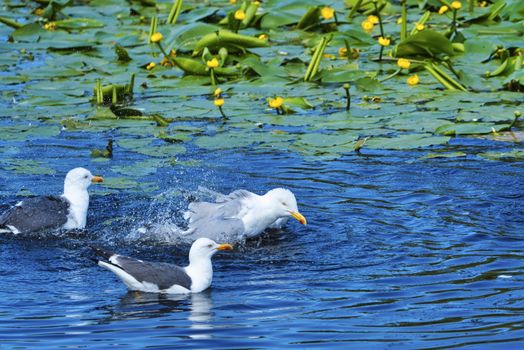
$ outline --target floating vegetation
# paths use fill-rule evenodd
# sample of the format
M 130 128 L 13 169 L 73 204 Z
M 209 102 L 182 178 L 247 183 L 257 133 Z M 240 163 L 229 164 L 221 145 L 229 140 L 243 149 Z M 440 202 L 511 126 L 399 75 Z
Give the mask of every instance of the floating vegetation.
M 209 3 L 176 0 L 168 3 L 134 2 L 126 9 L 116 0 L 81 3 L 54 0 L 45 4 L 6 3 L 0 33 L 9 40 L 0 48 L 0 62 L 4 83 L 2 104 L 9 107 L 9 119 L 0 124 L 5 139 L 15 142 L 35 138 L 50 138 L 64 132 L 110 132 L 115 144 L 142 155 L 171 161 L 154 163 L 157 167 L 167 166 L 188 147 L 223 149 L 242 147 L 293 151 L 305 156 L 329 155 L 334 158 L 368 149 L 411 149 L 446 145 L 452 137 L 484 138 L 522 129 L 522 121 L 512 115 L 512 111 L 519 110 L 524 89 L 523 58 L 523 25 L 524 4 L 521 0 L 396 2 L 383 0 L 328 3 L 316 1 L 216 1 Z M 99 144 L 91 156 L 111 159 L 113 153 Z M 518 144 L 510 138 L 503 138 L 504 143 Z M 210 127 L 219 118 L 225 123 Z
M 96 84 L 94 90 L 94 94 L 96 97 L 96 102 L 98 105 L 107 104 L 111 105 L 124 104 L 128 103 L 129 101 L 133 99 L 133 95 L 135 80 L 135 73 L 131 74 L 129 83 L 124 85 L 112 84 L 103 86 L 100 79 L 97 79 Z
M 112 158 L 113 156 L 113 140 L 109 138 L 106 148 L 102 150 L 98 149 L 95 149 L 91 150 L 91 157 L 96 158 Z

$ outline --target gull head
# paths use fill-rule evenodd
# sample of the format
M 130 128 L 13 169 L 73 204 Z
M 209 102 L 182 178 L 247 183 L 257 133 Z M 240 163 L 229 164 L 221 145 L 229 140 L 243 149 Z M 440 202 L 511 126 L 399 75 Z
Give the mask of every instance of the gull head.
M 307 221 L 305 217 L 299 213 L 296 199 L 293 193 L 289 190 L 281 188 L 276 188 L 269 191 L 264 195 L 271 203 L 275 211 L 279 217 L 292 217 L 299 221 L 301 224 L 306 225 Z
M 91 183 L 103 182 L 103 178 L 99 176 L 93 176 L 90 171 L 84 168 L 78 167 L 80 168 L 75 168 L 69 171 L 66 176 L 65 180 L 64 185 L 66 189 L 73 189 L 82 191 L 83 190 L 87 190 Z
M 212 240 L 208 238 L 198 238 L 192 245 L 190 250 L 189 257 L 190 262 L 205 258 L 210 259 L 213 255 L 219 251 L 224 250 L 231 250 L 233 249 L 232 245 L 228 244 L 219 244 Z

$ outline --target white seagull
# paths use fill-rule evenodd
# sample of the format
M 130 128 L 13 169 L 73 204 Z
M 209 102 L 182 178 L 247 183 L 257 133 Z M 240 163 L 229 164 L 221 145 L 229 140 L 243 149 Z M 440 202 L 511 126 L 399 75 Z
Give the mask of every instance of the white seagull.
M 0 232 L 10 232 L 15 234 L 32 232 L 50 229 L 63 229 L 68 230 L 85 228 L 86 224 L 86 220 L 89 203 L 89 195 L 87 190 L 91 183 L 103 182 L 103 178 L 99 176 L 93 176 L 87 169 L 81 168 L 76 168 L 69 171 L 65 177 L 64 186 L 64 193 L 60 196 L 38 196 L 22 200 L 2 214 L 0 217 Z
M 192 244 L 189 254 L 189 265 L 185 267 L 180 267 L 176 265 L 168 263 L 148 262 L 129 257 L 116 254 L 97 247 L 92 247 L 97 255 L 98 255 L 108 260 L 106 261 L 97 260 L 98 265 L 108 269 L 117 275 L 127 287 L 130 291 L 137 291 L 158 293 L 177 294 L 198 293 L 208 288 L 212 284 L 213 270 L 211 259 L 214 254 L 221 250 L 231 250 L 234 248 L 229 244 L 218 244 L 210 239 L 204 238 L 200 238 Z
M 188 210 L 183 214 L 188 223 L 188 227 L 184 234 L 192 238 L 205 237 L 219 240 L 220 239 L 235 240 L 255 237 L 261 234 L 268 228 L 281 228 L 287 221 L 290 216 L 306 226 L 307 220 L 298 210 L 296 198 L 291 191 L 281 188 L 274 188 L 262 196 L 245 190 L 237 190 L 228 195 L 224 195 L 207 189 L 201 189 L 215 197 L 215 202 L 194 202 L 189 204 Z

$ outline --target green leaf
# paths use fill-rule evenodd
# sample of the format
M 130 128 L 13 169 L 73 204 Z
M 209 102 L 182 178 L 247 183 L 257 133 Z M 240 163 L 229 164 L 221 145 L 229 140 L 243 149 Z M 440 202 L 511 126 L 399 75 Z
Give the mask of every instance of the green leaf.
M 429 153 L 421 158 L 422 159 L 426 159 L 445 158 L 451 158 L 466 157 L 467 155 L 466 153 L 459 151 L 455 152 L 439 153 Z
M 432 30 L 425 30 L 415 34 L 400 42 L 393 51 L 394 56 L 406 58 L 413 57 L 422 57 L 433 58 L 439 55 L 444 54 L 451 56 L 455 54 L 452 44 L 444 35 Z
M 491 160 L 500 161 L 504 160 L 515 161 L 523 161 L 524 159 L 524 151 L 517 149 L 514 150 L 509 152 L 490 152 L 480 153 L 479 156 L 486 159 Z
M 447 124 L 440 126 L 435 129 L 435 133 L 443 135 L 467 135 L 484 134 L 488 134 L 493 132 L 493 130 L 498 131 L 508 128 L 510 124 L 504 124 L 484 123 L 480 122 L 478 123 L 465 123 Z
M 381 84 L 377 79 L 368 77 L 364 77 L 364 78 L 357 79 L 355 82 L 356 87 L 360 90 L 363 91 L 375 91 L 381 88 Z
M 366 72 L 358 69 L 358 65 L 354 63 L 350 63 L 343 66 L 331 69 L 323 69 L 319 74 L 321 81 L 325 83 L 341 83 L 352 82 L 359 79 L 366 77 Z
M 55 170 L 46 166 L 42 165 L 43 162 L 33 161 L 35 160 L 17 159 L 6 159 L 5 162 L 9 165 L 5 165 L 4 168 L 5 170 L 14 171 L 15 173 L 22 174 L 45 175 L 51 175 L 55 174 Z
M 285 104 L 303 109 L 310 109 L 314 107 L 311 103 L 310 103 L 303 97 L 287 97 L 283 100 Z
M 320 8 L 318 7 L 310 7 L 308 10 L 299 21 L 297 24 L 297 29 L 306 29 L 320 22 Z
M 61 20 L 54 22 L 57 28 L 69 30 L 89 29 L 92 28 L 101 28 L 105 26 L 102 22 L 93 19 L 85 18 L 73 18 L 69 19 Z
M 310 133 L 302 135 L 298 138 L 298 142 L 307 145 L 307 146 L 320 147 L 320 148 L 337 146 L 351 143 L 357 140 L 358 136 L 354 134 L 341 132 L 341 133 L 336 134 L 314 133 Z
M 13 31 L 12 36 L 15 41 L 22 42 L 37 42 L 42 34 L 44 34 L 47 32 L 39 24 L 35 23 L 31 23 L 23 26 Z
M 117 60 L 121 62 L 127 62 L 131 61 L 131 57 L 129 55 L 127 51 L 124 47 L 119 45 L 115 45 L 115 52 L 117 56 Z
M 364 148 L 379 149 L 391 149 L 398 150 L 420 148 L 430 147 L 430 146 L 446 144 L 450 138 L 442 136 L 434 136 L 431 134 L 406 134 L 393 137 L 375 137 L 368 139 L 364 147 Z

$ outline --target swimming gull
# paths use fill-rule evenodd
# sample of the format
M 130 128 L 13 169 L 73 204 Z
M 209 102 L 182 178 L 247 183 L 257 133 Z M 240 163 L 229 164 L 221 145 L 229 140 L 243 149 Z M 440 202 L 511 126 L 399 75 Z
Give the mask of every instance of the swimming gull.
M 307 222 L 303 215 L 299 213 L 295 196 L 291 191 L 281 188 L 275 188 L 261 196 L 246 190 L 236 190 L 228 195 L 224 195 L 210 190 L 204 190 L 215 197 L 215 202 L 194 202 L 189 204 L 188 210 L 183 214 L 188 223 L 188 228 L 183 233 L 191 238 L 203 237 L 233 240 L 256 237 L 269 228 L 281 228 L 291 216 L 305 226 Z
M 99 255 L 108 261 L 97 260 L 98 265 L 108 269 L 117 275 L 127 287 L 129 290 L 136 291 L 174 294 L 189 293 L 197 293 L 205 290 L 211 285 L 213 274 L 213 269 L 211 261 L 211 257 L 220 250 L 231 250 L 234 248 L 229 244 L 218 244 L 213 240 L 206 238 L 200 238 L 192 244 L 189 254 L 189 265 L 185 267 L 180 267 L 176 265 L 168 263 L 150 262 L 116 254 L 97 247 L 92 247 L 97 255 Z
M 68 230 L 85 228 L 87 212 L 89 204 L 89 195 L 87 189 L 91 183 L 103 182 L 103 178 L 99 176 L 93 176 L 87 169 L 81 168 L 76 168 L 69 171 L 66 176 L 64 182 L 64 193 L 60 196 L 38 196 L 22 200 L 2 214 L 0 217 L 0 232 L 11 232 L 15 234 L 32 232 L 50 229 L 58 229 L 60 228 Z

